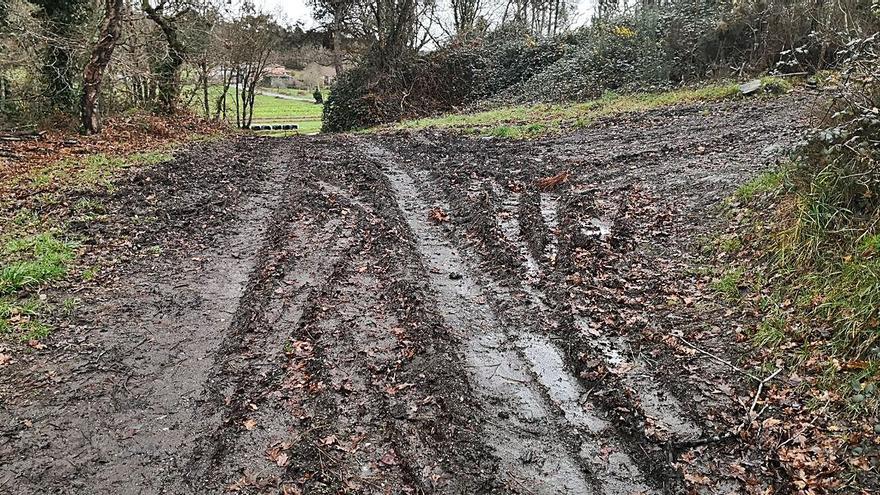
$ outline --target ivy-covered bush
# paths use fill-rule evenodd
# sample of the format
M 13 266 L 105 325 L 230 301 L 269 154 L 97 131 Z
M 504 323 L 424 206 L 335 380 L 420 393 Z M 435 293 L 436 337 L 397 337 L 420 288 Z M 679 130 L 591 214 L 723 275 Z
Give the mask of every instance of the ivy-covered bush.
M 602 23 L 572 36 L 577 42 L 567 46 L 566 53 L 534 75 L 500 91 L 493 101 L 504 103 L 518 103 L 580 100 L 598 96 L 607 90 L 614 90 L 634 84 L 647 85 L 668 81 L 669 69 L 662 48 L 653 37 L 653 33 L 624 23 Z
M 411 54 L 392 64 L 380 64 L 367 57 L 359 67 L 339 79 L 325 108 L 325 131 L 338 131 L 469 107 L 516 103 L 572 101 L 595 97 L 608 90 L 653 90 L 714 77 L 738 77 L 771 69 L 783 72 L 814 72 L 836 62 L 841 39 L 858 36 L 859 32 L 838 33 L 835 26 L 843 25 L 838 10 L 826 9 L 817 14 L 812 0 L 797 0 L 785 2 L 680 2 L 638 9 L 631 14 L 606 16 L 576 31 L 556 37 L 537 39 L 521 28 L 506 26 L 482 36 L 458 40 L 429 54 Z M 866 7 L 859 29 L 868 33 L 877 22 L 868 18 L 871 9 Z

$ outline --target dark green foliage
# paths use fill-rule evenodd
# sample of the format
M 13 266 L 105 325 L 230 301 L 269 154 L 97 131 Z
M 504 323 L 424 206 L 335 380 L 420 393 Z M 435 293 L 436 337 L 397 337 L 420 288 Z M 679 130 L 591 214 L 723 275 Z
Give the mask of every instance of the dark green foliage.
M 497 99 L 506 102 L 523 102 L 580 100 L 597 97 L 607 90 L 616 90 L 636 83 L 642 88 L 648 86 L 663 85 L 669 82 L 670 64 L 652 32 L 624 23 L 603 23 L 578 33 L 576 44 L 569 45 L 565 55 L 532 77 L 501 92 Z
M 772 70 L 783 72 L 813 72 L 839 62 L 835 54 L 844 40 L 859 34 L 852 30 L 844 35 L 838 31 L 845 19 L 858 18 L 861 32 L 871 33 L 877 27 L 867 11 L 847 12 L 823 7 L 810 0 L 787 2 L 736 3 L 674 2 L 658 6 L 644 6 L 624 15 L 610 13 L 575 32 L 550 38 L 536 38 L 520 28 L 504 27 L 490 34 L 458 40 L 427 55 L 409 56 L 392 64 L 379 64 L 367 57 L 356 75 L 338 80 L 331 103 L 325 110 L 326 130 L 340 130 L 393 121 L 405 117 L 419 117 L 452 110 L 481 101 L 491 104 L 570 101 L 593 98 L 608 90 L 655 90 L 715 77 L 736 77 Z
M 413 56 L 396 62 L 391 66 L 369 58 L 357 67 L 343 74 L 337 81 L 325 105 L 323 130 L 332 132 L 348 130 L 397 120 L 406 116 L 430 114 L 458 107 L 471 100 L 487 98 L 507 87 L 530 77 L 558 59 L 565 51 L 565 42 L 558 40 L 537 41 L 522 31 L 507 29 L 489 35 L 482 39 L 471 39 L 454 43 L 427 56 Z M 384 64 L 386 69 L 378 70 Z
M 330 95 L 324 103 L 322 131 L 327 132 L 337 132 L 366 127 L 380 122 L 378 109 L 373 106 L 369 100 L 371 85 L 376 86 L 380 81 L 372 82 L 373 76 L 368 67 L 361 65 L 343 73 L 337 80 Z

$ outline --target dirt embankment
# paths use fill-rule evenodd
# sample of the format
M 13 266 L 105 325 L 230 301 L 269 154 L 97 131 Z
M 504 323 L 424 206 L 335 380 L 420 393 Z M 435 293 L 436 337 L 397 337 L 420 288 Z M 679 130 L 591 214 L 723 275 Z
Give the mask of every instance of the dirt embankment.
M 610 120 L 568 137 L 526 142 L 474 139 L 434 133 L 251 140 L 208 144 L 132 181 L 115 196 L 111 227 L 84 226 L 104 245 L 121 238 L 137 254 L 106 290 L 90 293 L 76 327 L 3 369 L 0 491 L 15 493 L 484 493 L 758 493 L 770 484 L 785 488 L 789 474 L 770 471 L 746 436 L 725 437 L 745 416 L 754 391 L 746 376 L 691 348 L 709 349 L 720 359 L 738 359 L 726 313 L 706 292 L 706 277 L 694 273 L 699 237 L 712 226 L 715 204 L 790 146 L 802 125 L 804 96 L 791 96 L 768 101 L 744 101 L 653 112 Z M 568 171 L 559 184 L 541 190 L 539 180 Z

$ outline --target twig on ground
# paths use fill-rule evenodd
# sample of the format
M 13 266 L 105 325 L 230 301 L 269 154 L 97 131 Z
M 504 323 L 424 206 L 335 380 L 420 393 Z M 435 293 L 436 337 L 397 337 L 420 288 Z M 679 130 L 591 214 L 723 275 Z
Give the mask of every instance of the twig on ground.
M 725 441 L 741 434 L 755 420 L 768 408 L 766 406 L 753 416 L 754 411 L 757 404 L 763 391 L 765 384 L 775 378 L 783 369 L 781 367 L 763 379 L 754 378 L 759 382 L 750 407 L 741 423 L 731 430 L 723 434 L 686 441 L 667 442 L 667 449 L 680 448 L 691 448 L 714 443 Z
M 762 380 L 756 376 L 716 355 L 702 349 L 691 343 L 679 335 L 680 341 L 689 347 L 702 354 L 712 358 L 717 361 L 731 368 L 760 383 Z

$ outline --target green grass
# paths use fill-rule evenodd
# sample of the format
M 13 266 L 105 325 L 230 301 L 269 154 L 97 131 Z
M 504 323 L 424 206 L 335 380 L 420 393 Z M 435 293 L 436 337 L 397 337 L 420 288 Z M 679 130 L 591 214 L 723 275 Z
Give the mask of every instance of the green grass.
M 738 188 L 735 194 L 736 199 L 743 201 L 750 201 L 760 194 L 769 193 L 777 190 L 782 186 L 784 177 L 784 169 L 769 171 L 763 173 L 754 179 L 744 184 Z
M 730 300 L 735 300 L 740 298 L 740 284 L 741 284 L 744 272 L 740 269 L 731 269 L 712 282 L 712 287 L 715 292 Z
M 253 124 L 278 123 L 294 123 L 299 125 L 298 131 L 284 133 L 284 135 L 320 132 L 323 106 L 315 103 L 309 90 L 305 95 L 299 92 L 306 91 L 280 88 L 263 88 L 268 92 L 291 95 L 300 98 L 307 98 L 309 101 L 285 99 L 261 94 L 255 94 Z M 232 122 L 235 118 L 234 96 L 230 93 L 228 100 L 227 116 Z M 213 103 L 220 92 L 219 86 L 214 86 L 209 89 L 209 97 Z M 192 107 L 194 111 L 203 113 L 200 101 L 194 101 Z
M 6 242 L 0 254 L 0 261 L 4 262 L 0 270 L 0 295 L 10 295 L 27 288 L 38 286 L 48 281 L 62 277 L 67 273 L 68 263 L 75 257 L 76 243 L 59 240 L 51 233 L 44 233 L 35 236 L 12 239 Z
M 674 105 L 716 101 L 733 98 L 739 95 L 738 84 L 721 84 L 694 89 L 681 89 L 667 92 L 620 95 L 608 92 L 600 98 L 586 102 L 565 104 L 540 104 L 502 107 L 477 113 L 452 114 L 403 122 L 390 127 L 394 129 L 449 129 L 464 133 L 517 139 L 538 137 L 559 132 L 564 129 L 586 127 L 598 119 L 619 114 L 645 111 Z M 389 128 L 381 127 L 376 130 Z
M 776 94 L 782 94 L 792 90 L 794 85 L 792 83 L 790 79 L 773 76 L 765 76 L 760 79 L 763 90 L 767 93 Z
M 717 238 L 717 247 L 719 251 L 724 253 L 731 254 L 738 252 L 742 246 L 742 241 L 740 237 L 736 235 L 725 235 Z
M 44 304 L 36 299 L 25 299 L 18 302 L 8 298 L 0 298 L 0 337 L 10 338 L 24 342 L 35 340 L 40 340 L 48 336 L 52 330 L 50 326 L 40 321 L 40 318 L 44 316 L 45 308 Z
M 781 318 L 777 316 L 768 316 L 758 326 L 756 333 L 752 338 L 753 345 L 760 348 L 776 348 L 788 338 L 785 332 L 785 321 Z
M 151 152 L 135 153 L 124 156 L 118 156 L 101 153 L 79 157 L 64 159 L 29 174 L 18 177 L 13 181 L 12 187 L 21 187 L 34 191 L 44 190 L 77 191 L 87 191 L 94 192 L 104 190 L 114 190 L 113 181 L 121 171 L 133 166 L 146 166 L 158 164 L 172 159 L 172 155 L 164 151 L 149 151 Z
M 314 102 L 313 94 L 314 90 L 310 90 L 290 88 L 264 88 L 265 91 L 269 92 L 282 94 L 300 98 L 307 99 L 312 102 Z M 326 101 L 330 93 L 327 89 L 321 89 L 324 101 Z
M 254 120 L 258 120 L 272 118 L 290 118 L 294 120 L 298 118 L 320 118 L 322 116 L 323 106 L 315 103 L 297 100 L 284 99 L 260 94 L 255 95 L 254 110 Z

